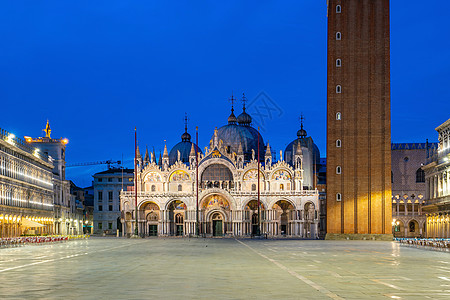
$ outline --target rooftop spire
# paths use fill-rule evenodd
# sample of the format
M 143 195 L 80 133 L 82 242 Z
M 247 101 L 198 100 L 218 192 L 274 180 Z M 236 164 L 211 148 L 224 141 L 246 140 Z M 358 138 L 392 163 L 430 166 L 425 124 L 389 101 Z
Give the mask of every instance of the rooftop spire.
M 268 141 L 266 148 L 266 152 L 265 155 L 266 157 L 270 157 L 272 156 L 271 151 L 271 149 Z
M 144 158 L 144 162 L 147 163 L 151 162 L 150 161 L 150 158 L 148 150 L 148 146 L 146 144 L 146 150 Z
M 164 140 L 165 143 L 163 155 L 164 159 L 166 157 L 168 157 L 168 152 L 166 142 L 166 140 Z

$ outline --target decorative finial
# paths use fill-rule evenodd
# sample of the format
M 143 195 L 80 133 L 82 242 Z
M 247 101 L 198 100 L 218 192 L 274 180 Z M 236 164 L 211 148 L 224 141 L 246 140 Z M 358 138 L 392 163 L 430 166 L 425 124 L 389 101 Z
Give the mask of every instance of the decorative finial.
M 304 117 L 302 112 L 301 115 L 299 119 L 300 119 L 301 123 L 301 129 L 303 129 L 303 125 Z
M 51 129 L 49 124 L 49 120 L 47 120 L 46 128 L 42 130 L 46 133 L 46 136 L 44 137 L 51 139 L 50 134 L 51 136 Z
M 189 120 L 187 116 L 187 113 L 185 113 L 185 119 L 184 117 L 185 127 L 185 132 L 187 132 L 188 120 Z
M 231 106 L 231 111 L 234 112 L 234 103 L 236 100 L 236 98 L 234 98 L 233 91 L 232 92 L 231 98 L 229 98 L 229 101 L 231 102 L 232 108 Z
M 245 106 L 245 102 L 246 104 L 247 98 L 245 97 L 245 93 L 244 92 L 241 100 L 243 104 L 243 111 L 245 112 L 246 107 Z

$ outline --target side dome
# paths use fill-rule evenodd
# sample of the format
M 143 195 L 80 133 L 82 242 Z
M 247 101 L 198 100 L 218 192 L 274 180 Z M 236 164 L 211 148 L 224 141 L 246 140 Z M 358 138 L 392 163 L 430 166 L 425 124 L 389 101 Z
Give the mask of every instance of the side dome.
M 182 135 L 181 137 L 182 141 L 173 146 L 169 153 L 169 164 L 171 165 L 175 163 L 178 159 L 178 152 L 180 152 L 180 158 L 181 162 L 188 164 L 189 164 L 189 158 L 191 150 L 193 143 L 189 140 L 191 140 L 191 138 L 190 134 L 185 131 Z M 194 146 L 199 153 L 202 153 L 200 149 L 197 145 L 194 144 Z
M 284 160 L 293 167 L 294 163 L 294 157 L 296 153 L 300 153 L 300 151 L 297 152 L 297 147 L 301 147 L 302 158 L 303 180 L 303 189 L 314 189 L 317 181 L 316 179 L 320 166 L 320 152 L 318 148 L 314 143 L 312 138 L 309 136 L 307 136 L 306 130 L 303 129 L 303 116 L 302 120 L 301 129 L 297 133 L 297 138 L 287 145 L 284 154 Z

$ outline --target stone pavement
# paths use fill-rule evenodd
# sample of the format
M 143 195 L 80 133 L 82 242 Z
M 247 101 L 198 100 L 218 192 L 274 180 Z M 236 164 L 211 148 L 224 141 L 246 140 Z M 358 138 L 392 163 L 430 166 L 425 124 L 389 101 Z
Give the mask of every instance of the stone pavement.
M 148 239 L 93 238 L 59 244 L 0 249 L 0 298 L 5 299 L 11 298 L 80 299 L 303 299 L 353 299 L 376 298 L 405 299 L 450 299 L 450 253 L 430 251 L 401 246 L 394 242 L 370 241 L 260 240 L 162 238 Z

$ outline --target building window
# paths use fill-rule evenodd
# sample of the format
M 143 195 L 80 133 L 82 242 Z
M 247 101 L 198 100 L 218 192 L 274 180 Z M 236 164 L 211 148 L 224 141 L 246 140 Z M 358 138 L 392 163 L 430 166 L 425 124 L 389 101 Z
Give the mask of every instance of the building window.
M 339 85 L 337 85 L 336 88 L 336 93 L 341 93 L 342 91 L 342 87 Z
M 98 202 L 102 202 L 103 198 L 103 194 L 102 191 L 99 191 L 98 194 Z
M 284 185 L 282 184 L 280 184 L 280 190 L 283 191 L 284 191 Z
M 108 223 L 108 229 L 110 229 L 111 231 L 112 227 L 112 223 L 110 223 L 112 222 Z
M 122 182 L 122 178 L 118 178 L 118 181 L 121 182 Z
M 112 182 L 113 180 L 111 179 L 114 179 L 110 177 L 109 179 L 108 177 L 108 182 Z
M 103 180 L 103 178 L 98 178 L 98 182 L 102 182 Z
M 101 225 L 103 225 L 100 221 L 98 224 L 98 229 L 101 230 L 103 226 Z
M 251 189 L 252 191 L 256 191 L 256 184 L 252 184 Z
M 416 181 L 417 183 L 421 183 L 425 182 L 425 174 L 424 169 L 423 171 L 420 167 L 416 172 Z
M 98 211 L 102 211 L 103 210 L 102 207 L 103 209 L 102 205 L 99 205 L 98 207 Z
M 336 67 L 341 67 L 342 63 L 341 59 L 336 59 Z
M 338 112 L 336 114 L 336 120 L 341 120 L 341 114 L 342 113 Z
M 113 211 L 113 205 L 109 205 L 109 211 Z
M 178 185 L 178 191 L 182 191 L 182 185 L 180 185 L 182 184 Z
M 108 194 L 108 199 L 109 201 L 113 201 L 113 191 L 109 191 Z
M 341 40 L 341 34 L 342 33 L 338 32 L 336 34 L 336 40 Z
M 336 141 L 336 147 L 339 147 L 337 148 L 341 147 L 341 140 L 339 139 L 337 140 Z
M 408 162 L 409 161 L 409 157 L 404 157 L 404 162 Z
M 336 174 L 341 174 L 341 166 L 337 166 L 336 169 Z
M 336 13 L 341 13 L 341 5 L 336 5 Z
M 337 193 L 336 196 L 336 201 L 341 201 L 342 199 L 342 197 L 340 193 Z
M 151 190 L 152 192 L 156 191 L 156 186 L 154 185 L 151 186 Z

